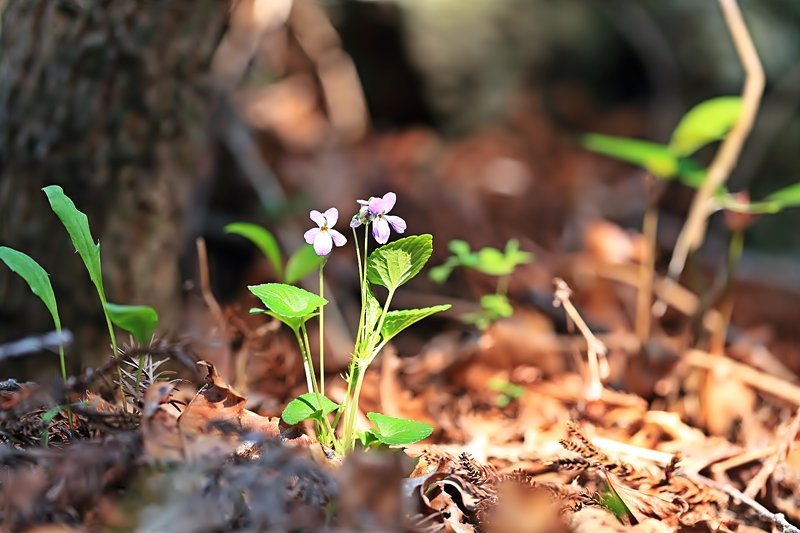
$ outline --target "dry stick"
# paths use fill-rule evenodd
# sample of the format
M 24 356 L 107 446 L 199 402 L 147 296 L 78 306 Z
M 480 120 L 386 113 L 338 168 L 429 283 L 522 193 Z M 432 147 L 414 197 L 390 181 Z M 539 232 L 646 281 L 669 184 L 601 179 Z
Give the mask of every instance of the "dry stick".
M 553 281 L 555 287 L 553 307 L 562 306 L 586 339 L 590 382 L 586 394 L 586 400 L 591 401 L 599 400 L 602 390 L 601 373 L 599 359 L 603 361 L 605 367 L 602 373 L 607 374 L 607 363 L 605 359 L 607 348 L 590 330 L 570 300 L 571 290 L 563 279 L 557 277 Z
M 649 173 L 646 177 L 648 188 L 648 205 L 644 217 L 642 230 L 646 247 L 640 263 L 636 311 L 635 332 L 641 344 L 643 345 L 649 340 L 651 324 L 651 304 L 655 267 L 656 241 L 657 234 L 658 214 L 655 187 L 655 178 Z
M 800 409 L 798 409 L 788 426 L 782 440 L 775 451 L 757 474 L 751 480 L 743 493 L 747 496 L 753 498 L 759 493 L 780 462 L 784 461 L 793 448 L 796 435 L 800 428 Z
M 724 484 L 718 483 L 711 479 L 701 475 L 693 473 L 685 472 L 679 470 L 676 474 L 691 480 L 699 484 L 703 484 L 725 493 L 729 496 L 752 508 L 760 518 L 767 520 L 778 526 L 783 533 L 800 533 L 800 529 L 788 522 L 782 513 L 773 513 L 754 500 L 728 484 Z
M 204 239 L 201 237 L 196 238 L 196 244 L 198 255 L 199 266 L 200 284 L 202 295 L 207 306 L 214 316 L 220 323 L 221 326 L 224 322 L 224 316 L 222 311 L 211 290 L 206 247 Z
M 695 195 L 686 221 L 678 238 L 668 270 L 668 288 L 673 288 L 682 272 L 689 253 L 701 244 L 705 231 L 707 218 L 716 207 L 713 197 L 718 188 L 726 181 L 738 159 L 744 143 L 755 121 L 765 83 L 764 71 L 736 0 L 718 0 L 745 72 L 745 81 L 742 94 L 743 105 L 740 117 L 720 146 L 708 170 L 705 180 Z M 653 313 L 660 317 L 667 310 L 663 297 L 653 306 Z
M 747 365 L 736 362 L 724 356 L 714 355 L 698 350 L 689 350 L 685 355 L 685 361 L 691 366 L 722 373 L 726 373 L 732 377 L 762 391 L 790 402 L 800 407 L 800 386 L 775 376 L 757 370 Z

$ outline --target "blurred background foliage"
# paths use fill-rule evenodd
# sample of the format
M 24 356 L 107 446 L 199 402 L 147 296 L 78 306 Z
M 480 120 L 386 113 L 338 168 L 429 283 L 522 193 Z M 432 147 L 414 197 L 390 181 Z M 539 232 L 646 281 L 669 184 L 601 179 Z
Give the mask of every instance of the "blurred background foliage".
M 707 0 L 395 0 L 198 0 L 190 2 L 139 2 L 132 0 L 5 0 L 3 10 L 0 58 L 0 244 L 26 251 L 50 271 L 65 321 L 88 351 L 103 350 L 102 311 L 95 305 L 89 280 L 71 251 L 40 189 L 58 183 L 87 215 L 100 241 L 110 301 L 153 305 L 171 332 L 186 331 L 191 300 L 198 296 L 195 238 L 204 235 L 209 247 L 213 287 L 222 302 L 237 300 L 248 281 L 262 282 L 272 274 L 251 246 L 222 231 L 226 224 L 242 220 L 263 224 L 275 232 L 287 253 L 298 247 L 307 208 L 337 206 L 347 219 L 356 199 L 395 190 L 411 233 L 432 232 L 439 243 L 434 260 L 444 260 L 449 239 L 467 239 L 475 249 L 519 237 L 523 250 L 567 252 L 586 246 L 591 221 L 610 220 L 624 228 L 639 228 L 646 201 L 641 171 L 579 150 L 573 136 L 589 131 L 665 142 L 680 117 L 693 105 L 714 96 L 739 94 L 743 75 L 716 1 Z M 758 121 L 729 184 L 732 191 L 749 190 L 754 200 L 800 179 L 800 113 L 800 4 L 793 0 L 741 0 L 741 6 L 767 73 L 767 88 Z M 800 291 L 795 275 L 800 248 L 800 210 L 791 210 L 759 221 L 749 230 L 741 277 L 795 297 Z M 0 269 L 0 342 L 47 330 L 47 317 L 8 271 Z M 672 183 L 661 199 L 660 249 L 670 251 L 692 192 Z M 723 226 L 714 218 L 711 237 L 698 257 L 712 268 L 724 259 Z M 333 257 L 327 273 L 348 291 L 355 275 L 348 259 Z M 550 283 L 533 269 L 527 276 L 533 285 Z M 707 164 L 714 146 L 702 150 L 698 158 Z

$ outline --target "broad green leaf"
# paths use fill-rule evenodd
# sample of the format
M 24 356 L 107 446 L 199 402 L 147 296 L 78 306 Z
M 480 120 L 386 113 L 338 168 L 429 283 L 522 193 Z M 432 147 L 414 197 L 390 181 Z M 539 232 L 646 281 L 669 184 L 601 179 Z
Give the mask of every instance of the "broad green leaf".
M 674 131 L 669 144 L 670 150 L 678 157 L 684 157 L 690 155 L 707 144 L 724 138 L 740 117 L 743 105 L 741 97 L 735 96 L 728 96 L 710 99 L 695 106 L 685 114 Z
M 395 336 L 403 330 L 417 322 L 433 314 L 450 309 L 451 304 L 437 306 L 418 309 L 400 310 L 388 312 L 384 321 L 381 331 L 382 340 L 387 341 Z
M 61 324 L 53 289 L 47 273 L 38 263 L 27 255 L 16 250 L 6 247 L 0 247 L 0 259 L 14 272 L 20 275 L 27 283 L 33 293 L 41 299 L 48 309 L 53 318 L 56 330 L 61 330 Z
M 327 304 L 327 300 L 303 289 L 289 285 L 276 283 L 269 283 L 255 286 L 248 286 L 249 290 L 263 302 L 277 317 L 302 318 L 312 313 L 320 306 Z
M 285 272 L 284 283 L 292 284 L 296 283 L 318 269 L 321 264 L 325 261 L 325 256 L 318 256 L 314 250 L 313 245 L 304 245 L 293 254 L 288 260 Z
M 375 436 L 383 443 L 389 445 L 398 445 L 409 444 L 423 440 L 432 434 L 434 429 L 431 425 L 423 422 L 392 417 L 373 412 L 367 413 L 367 418 L 375 424 Z
M 100 244 L 94 242 L 86 215 L 77 209 L 71 199 L 66 196 L 60 186 L 52 185 L 43 189 L 47 196 L 52 209 L 66 228 L 77 251 L 81 257 L 94 284 L 102 302 L 106 301 L 103 285 L 100 258 Z
M 800 183 L 796 183 L 794 184 L 774 192 L 767 196 L 764 200 L 766 202 L 774 202 L 778 204 L 780 208 L 796 206 L 800 206 Z
M 387 288 L 392 291 L 412 278 L 421 270 L 432 254 L 432 235 L 413 236 L 398 240 L 376 249 L 369 257 L 367 271 L 369 281 Z
M 321 420 L 323 409 L 319 404 L 316 393 L 306 393 L 288 403 L 281 416 L 281 418 L 288 424 L 293 425 L 308 419 L 312 419 Z M 321 397 L 325 416 L 339 408 L 339 405 L 326 397 Z
M 108 316 L 113 323 L 120 328 L 131 333 L 141 346 L 149 346 L 153 333 L 158 323 L 159 318 L 156 312 L 152 307 L 146 306 L 134 306 L 105 303 L 104 308 Z
M 586 134 L 581 137 L 581 143 L 586 149 L 640 166 L 646 169 L 654 175 L 661 178 L 672 178 L 679 169 L 679 161 L 667 146 L 642 140 L 596 134 Z
M 239 235 L 248 239 L 256 245 L 267 258 L 270 262 L 279 280 L 283 280 L 283 269 L 280 248 L 274 236 L 269 231 L 262 227 L 254 224 L 246 223 L 233 223 L 225 226 L 225 232 Z

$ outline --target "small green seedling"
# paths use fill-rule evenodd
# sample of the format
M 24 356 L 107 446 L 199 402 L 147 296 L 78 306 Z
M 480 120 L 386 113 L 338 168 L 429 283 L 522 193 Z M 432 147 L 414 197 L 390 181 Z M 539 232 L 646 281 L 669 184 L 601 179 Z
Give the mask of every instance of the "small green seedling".
M 272 266 L 277 280 L 282 283 L 294 285 L 318 269 L 325 260 L 325 256 L 320 256 L 315 253 L 313 246 L 309 245 L 302 246 L 293 254 L 289 257 L 284 270 L 281 251 L 277 241 L 271 232 L 260 226 L 248 223 L 233 223 L 225 226 L 225 232 L 239 235 L 253 242 L 267 258 Z
M 455 268 L 462 267 L 475 270 L 485 274 L 498 277 L 496 293 L 482 296 L 480 300 L 481 310 L 464 314 L 461 318 L 464 322 L 474 324 L 477 329 L 483 330 L 496 320 L 513 316 L 513 309 L 506 295 L 509 278 L 517 266 L 530 263 L 534 258 L 532 253 L 519 250 L 519 240 L 512 239 L 507 242 L 504 253 L 494 248 L 487 247 L 478 251 L 472 252 L 468 243 L 462 240 L 452 240 L 447 247 L 454 254 L 442 264 L 429 270 L 429 278 L 438 283 L 444 283 Z
M 306 232 L 304 237 L 311 251 L 320 258 L 313 262 L 297 254 L 289 260 L 284 279 L 286 283 L 303 278 L 296 272 L 303 272 L 307 266 L 293 268 L 293 259 L 304 265 L 314 264 L 319 267 L 320 295 L 287 284 L 271 283 L 248 287 L 262 302 L 267 309 L 252 309 L 250 313 L 263 313 L 277 318 L 292 329 L 299 344 L 307 380 L 308 392 L 291 401 L 282 413 L 282 419 L 289 425 L 313 419 L 319 441 L 340 453 L 350 453 L 359 440 L 364 447 L 407 444 L 427 438 L 434 431 L 431 426 L 423 422 L 390 417 L 376 413 L 366 414 L 375 426 L 366 432 L 357 433 L 355 424 L 365 372 L 386 344 L 399 333 L 420 320 L 450 307 L 446 305 L 406 310 L 389 310 L 392 299 L 398 288 L 419 273 L 432 254 L 432 235 L 412 236 L 387 244 L 391 227 L 401 234 L 407 226 L 400 217 L 387 214 L 395 203 L 395 195 L 389 192 L 383 197 L 360 201 L 361 208 L 351 221 L 356 247 L 362 305 L 354 350 L 346 377 L 347 390 L 344 402 L 339 405 L 325 396 L 323 347 L 324 343 L 324 307 L 327 303 L 322 292 L 324 265 L 334 246 L 342 246 L 347 242 L 345 236 L 333 228 L 338 220 L 338 212 L 334 207 L 323 213 L 311 211 L 311 219 L 319 226 Z M 320 371 L 318 380 L 313 363 L 305 322 L 319 316 L 320 342 Z M 372 235 L 378 243 L 384 245 L 368 255 L 369 231 L 365 231 L 363 255 L 358 245 L 357 226 L 372 227 Z M 389 291 L 382 306 L 372 292 L 371 285 L 380 285 Z M 261 243 L 272 242 L 261 237 Z
M 503 379 L 494 378 L 489 381 L 488 386 L 489 389 L 500 393 L 495 401 L 495 405 L 500 408 L 503 408 L 509 405 L 511 401 L 520 399 L 525 394 L 525 389 L 522 385 L 515 384 Z
M 52 185 L 43 189 L 48 198 L 52 209 L 65 227 L 76 250 L 82 259 L 97 292 L 103 308 L 115 358 L 118 357 L 117 343 L 112 323 L 127 331 L 132 332 L 141 345 L 148 345 L 158 319 L 157 315 L 153 309 L 145 306 L 122 306 L 108 303 L 105 294 L 102 277 L 99 242 L 95 243 L 91 233 L 87 216 L 76 208 L 71 199 L 65 195 L 61 187 Z M 126 400 L 123 386 L 122 371 L 118 366 L 119 385 L 123 410 L 126 410 Z M 137 375 L 137 387 L 141 372 L 141 363 Z M 144 361 L 142 356 L 140 363 Z

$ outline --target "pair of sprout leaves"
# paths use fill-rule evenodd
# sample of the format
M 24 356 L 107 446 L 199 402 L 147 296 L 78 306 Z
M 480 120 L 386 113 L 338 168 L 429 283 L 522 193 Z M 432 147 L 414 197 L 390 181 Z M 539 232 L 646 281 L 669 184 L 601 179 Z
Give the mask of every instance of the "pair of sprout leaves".
M 587 149 L 643 167 L 656 177 L 663 179 L 676 179 L 693 188 L 699 188 L 705 180 L 707 170 L 689 157 L 699 149 L 713 142 L 723 139 L 738 121 L 742 111 L 742 98 L 728 96 L 710 99 L 695 106 L 683 116 L 666 145 L 633 139 L 596 134 L 589 134 L 581 136 L 581 143 Z M 722 186 L 715 196 L 723 207 L 750 213 L 776 213 L 787 207 L 800 206 L 800 183 L 796 183 L 772 193 L 759 202 L 741 205 L 729 197 L 727 189 Z
M 404 238 L 380 247 L 370 254 L 367 264 L 367 278 L 369 282 L 387 288 L 391 295 L 402 285 L 418 274 L 430 258 L 432 251 L 432 236 L 428 234 Z M 305 322 L 317 315 L 320 308 L 328 303 L 324 298 L 295 286 L 278 283 L 269 283 L 247 287 L 268 309 L 252 309 L 250 313 L 264 313 L 276 318 L 287 325 L 297 334 Z M 378 333 L 376 329 L 383 309 L 368 287 L 364 287 L 366 306 L 364 330 L 368 345 L 356 352 L 364 354 L 363 366 L 369 365 L 384 345 L 406 328 L 431 315 L 448 309 L 451 305 L 440 305 L 426 308 L 388 311 Z M 379 442 L 388 445 L 399 445 L 412 443 L 424 439 L 432 433 L 433 427 L 422 422 L 391 417 L 377 413 L 367 413 L 368 417 L 376 427 L 361 436 L 362 445 L 367 446 Z M 295 424 L 307 419 L 319 420 L 340 408 L 338 404 L 323 396 L 321 407 L 314 393 L 306 393 L 288 404 L 281 417 L 287 424 Z
M 131 333 L 141 345 L 148 345 L 158 321 L 158 315 L 153 308 L 146 306 L 132 306 L 115 304 L 107 302 L 103 285 L 100 255 L 100 244 L 94 242 L 86 215 L 77 209 L 71 199 L 65 195 L 61 187 L 53 185 L 43 189 L 48 198 L 52 209 L 65 227 L 95 286 L 108 320 L 122 329 Z M 27 283 L 33 293 L 41 299 L 51 314 L 57 331 L 61 331 L 61 324 L 54 292 L 47 272 L 33 259 L 22 252 L 6 247 L 0 247 L 0 259 L 13 271 L 20 275 Z

